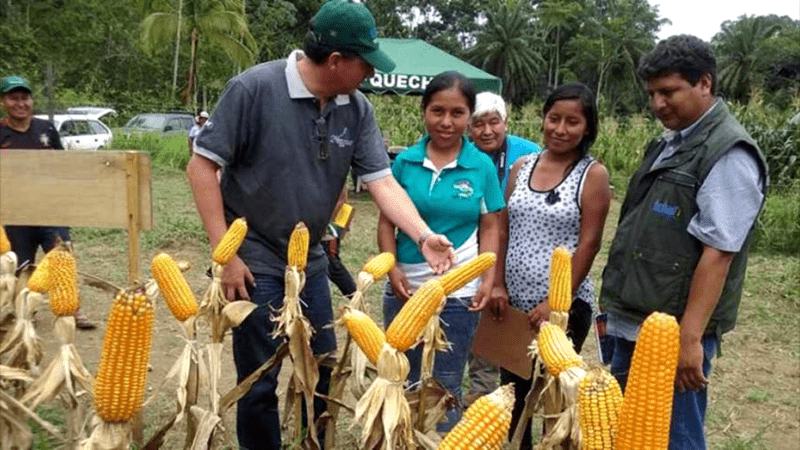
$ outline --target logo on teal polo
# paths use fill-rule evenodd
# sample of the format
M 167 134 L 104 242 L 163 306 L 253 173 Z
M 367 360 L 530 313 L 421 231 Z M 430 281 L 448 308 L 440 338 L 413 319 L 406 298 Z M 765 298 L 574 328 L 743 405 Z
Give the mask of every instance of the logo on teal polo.
M 459 180 L 454 183 L 453 187 L 456 192 L 454 197 L 460 198 L 464 198 L 464 199 L 472 197 L 474 193 L 474 189 L 473 189 L 469 180 Z

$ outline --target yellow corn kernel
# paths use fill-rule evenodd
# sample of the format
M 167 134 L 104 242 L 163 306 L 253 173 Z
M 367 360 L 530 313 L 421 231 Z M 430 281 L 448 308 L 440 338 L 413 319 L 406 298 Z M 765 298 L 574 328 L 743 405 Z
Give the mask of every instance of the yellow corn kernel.
M 288 249 L 287 262 L 290 267 L 294 267 L 301 271 L 305 269 L 307 262 L 309 247 L 309 230 L 303 222 L 299 222 L 295 227 L 290 237 L 288 244 Z
M 79 309 L 79 299 L 78 292 L 76 262 L 74 256 L 65 249 L 57 248 L 48 253 L 50 280 L 51 285 L 48 291 L 50 309 L 55 316 L 68 316 L 73 314 Z
M 547 369 L 550 374 L 557 377 L 563 371 L 571 367 L 577 367 L 583 364 L 582 358 L 576 353 L 572 344 L 566 335 L 563 329 L 549 322 L 544 322 L 541 326 L 537 338 L 539 351 Z
M 347 203 L 343 203 L 337 213 L 333 221 L 333 223 L 342 228 L 347 228 L 351 219 L 353 211 L 353 207 Z
M 643 322 L 634 351 L 624 397 L 619 418 L 619 429 L 616 444 L 618 450 L 651 449 L 667 449 L 669 441 L 674 384 L 680 350 L 680 327 L 673 316 L 655 311 Z
M 440 278 L 440 282 L 445 293 L 445 295 L 449 295 L 462 287 L 475 278 L 479 276 L 494 265 L 496 260 L 496 255 L 492 252 L 485 252 L 462 265 L 451 270 Z
M 408 299 L 390 325 L 386 332 L 387 342 L 398 351 L 404 351 L 411 347 L 419 338 L 428 322 L 441 306 L 445 298 L 444 292 L 438 280 L 434 279 L 426 282 Z
M 390 252 L 383 252 L 369 259 L 364 265 L 361 271 L 371 274 L 375 282 L 387 274 L 395 265 L 395 256 Z
M 50 270 L 51 272 L 50 257 L 54 250 L 50 250 L 37 265 L 27 282 L 26 287 L 31 291 L 41 293 L 45 293 L 51 289 L 52 284 Z
M 560 246 L 554 249 L 551 259 L 550 274 L 550 282 L 548 299 L 548 303 L 551 311 L 568 312 L 570 308 L 572 300 L 572 270 L 571 255 L 569 251 L 566 247 Z
M 194 315 L 198 312 L 198 304 L 194 295 L 186 280 L 177 264 L 170 256 L 165 253 L 160 253 L 151 261 L 151 271 L 169 308 L 177 320 L 182 322 Z
M 220 265 L 224 265 L 230 262 L 237 253 L 247 233 L 247 224 L 245 219 L 243 217 L 233 220 L 230 226 L 217 245 L 212 255 L 212 260 Z
M 97 415 L 106 422 L 124 422 L 130 420 L 141 408 L 144 397 L 152 337 L 154 313 L 153 304 L 145 295 L 139 292 L 131 292 L 127 293 L 123 291 L 118 294 L 112 305 L 103 342 L 101 357 L 96 380 L 94 404 Z
M 458 450 L 462 449 L 499 450 L 506 440 L 511 420 L 511 411 L 515 401 L 513 384 L 507 384 L 500 387 L 495 391 L 476 400 L 465 412 L 463 416 L 455 426 L 446 436 L 437 450 Z
M 386 341 L 386 337 L 384 333 L 372 319 L 368 315 L 361 311 L 348 308 L 342 317 L 343 324 L 358 345 L 367 357 L 371 363 L 377 365 L 378 358 Z
M 0 222 L 0 255 L 11 251 L 11 245 L 4 228 Z
M 601 367 L 595 367 L 587 372 L 580 383 L 579 392 L 579 416 L 584 450 L 615 450 L 614 442 L 617 435 L 619 410 L 623 401 L 622 393 L 618 383 L 612 375 Z

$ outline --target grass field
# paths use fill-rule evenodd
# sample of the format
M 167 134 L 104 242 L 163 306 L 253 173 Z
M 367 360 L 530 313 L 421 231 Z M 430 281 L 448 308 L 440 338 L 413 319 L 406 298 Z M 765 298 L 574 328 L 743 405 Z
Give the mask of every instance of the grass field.
M 725 336 L 721 357 L 716 360 L 710 386 L 711 405 L 708 414 L 707 429 L 711 448 L 716 450 L 763 449 L 787 450 L 800 448 L 800 300 L 800 255 L 755 254 L 751 257 L 737 329 Z M 210 252 L 182 170 L 156 165 L 153 169 L 153 202 L 155 230 L 143 233 L 142 263 L 147 268 L 153 256 L 162 250 L 193 265 L 187 276 L 195 293 L 201 295 L 208 282 L 204 274 L 209 262 Z M 159 393 L 145 408 L 145 435 L 149 436 L 174 409 L 174 382 L 158 390 L 164 377 L 185 344 L 178 325 L 167 309 L 161 303 L 157 308 L 148 393 Z M 117 284 L 124 284 L 126 241 L 124 232 L 118 230 L 74 229 L 73 236 L 81 271 L 105 278 Z M 377 253 L 376 234 L 377 210 L 366 193 L 350 197 L 356 211 L 351 232 L 343 242 L 342 259 L 353 273 L 371 256 Z M 76 344 L 90 372 L 96 373 L 105 320 L 112 299 L 108 294 L 84 285 L 81 290 L 83 312 L 99 325 L 97 330 L 77 333 Z M 607 223 L 603 249 L 592 270 L 596 281 L 603 266 L 618 214 L 618 199 L 614 200 Z M 37 327 L 47 343 L 45 362 L 52 358 L 56 350 L 48 311 Z M 347 430 L 351 417 L 344 412 L 338 448 L 355 448 L 354 439 L 359 429 Z M 234 385 L 233 365 L 228 337 L 224 355 L 223 391 Z M 182 448 L 185 425 L 181 424 L 167 436 L 165 448 Z M 368 296 L 374 318 L 380 320 L 379 286 L 373 286 Z M 53 404 L 40 409 L 43 415 L 56 423 L 63 421 L 59 405 Z M 596 361 L 594 345 L 590 337 L 582 354 L 589 360 Z M 235 434 L 234 415 L 232 411 L 224 419 L 229 435 Z M 53 444 L 40 433 L 36 448 L 51 448 Z M 345 300 L 334 288 L 334 309 Z

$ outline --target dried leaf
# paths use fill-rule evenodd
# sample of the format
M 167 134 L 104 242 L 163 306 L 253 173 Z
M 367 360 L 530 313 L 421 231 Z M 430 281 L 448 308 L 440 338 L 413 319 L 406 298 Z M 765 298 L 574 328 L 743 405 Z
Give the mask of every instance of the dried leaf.
M 215 428 L 220 421 L 219 416 L 210 411 L 206 411 L 197 406 L 192 406 L 190 410 L 193 415 L 197 418 L 198 426 L 193 443 L 192 442 L 191 450 L 205 450 L 209 448 L 209 444 Z
M 256 304 L 249 301 L 239 300 L 230 303 L 224 307 L 222 311 L 228 322 L 229 328 L 236 328 L 257 308 Z

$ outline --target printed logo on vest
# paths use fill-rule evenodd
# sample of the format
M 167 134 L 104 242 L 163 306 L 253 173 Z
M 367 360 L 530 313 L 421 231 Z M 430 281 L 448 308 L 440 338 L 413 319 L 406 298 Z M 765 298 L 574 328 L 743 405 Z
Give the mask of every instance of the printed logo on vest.
M 653 212 L 662 217 L 672 222 L 681 217 L 680 208 L 676 205 L 672 205 L 667 203 L 656 201 L 652 207 Z
M 454 183 L 453 187 L 456 192 L 454 195 L 454 197 L 466 199 L 472 197 L 474 193 L 474 189 L 473 189 L 469 180 L 459 180 Z

